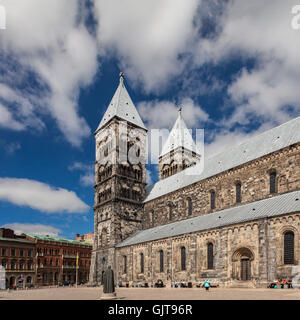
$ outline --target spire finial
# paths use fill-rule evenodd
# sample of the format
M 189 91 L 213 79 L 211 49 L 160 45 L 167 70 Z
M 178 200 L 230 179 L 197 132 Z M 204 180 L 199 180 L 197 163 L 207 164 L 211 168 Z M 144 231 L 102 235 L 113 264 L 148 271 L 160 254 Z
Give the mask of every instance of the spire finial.
M 124 77 L 124 72 L 120 72 L 119 77 L 120 75 L 120 82 L 123 83 Z
M 182 107 L 183 106 L 179 106 L 178 112 L 181 117 Z

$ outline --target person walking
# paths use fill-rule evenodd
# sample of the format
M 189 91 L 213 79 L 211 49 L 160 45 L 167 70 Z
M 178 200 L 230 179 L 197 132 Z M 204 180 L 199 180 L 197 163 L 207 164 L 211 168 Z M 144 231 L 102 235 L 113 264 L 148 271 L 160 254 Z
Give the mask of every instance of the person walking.
M 207 292 L 209 289 L 210 285 L 210 281 L 209 280 L 205 280 L 204 285 L 204 286 Z

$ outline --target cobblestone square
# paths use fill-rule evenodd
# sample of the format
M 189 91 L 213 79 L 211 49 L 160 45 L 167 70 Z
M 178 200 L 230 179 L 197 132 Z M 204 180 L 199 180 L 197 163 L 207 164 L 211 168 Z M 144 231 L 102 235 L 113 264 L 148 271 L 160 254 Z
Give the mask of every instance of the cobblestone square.
M 300 300 L 300 289 L 239 289 L 211 288 L 207 293 L 204 289 L 194 288 L 191 289 L 187 288 L 116 288 L 117 300 Z M 99 300 L 102 290 L 103 289 L 98 287 L 94 288 L 82 287 L 76 288 L 49 288 L 25 290 L 13 291 L 0 291 L 0 300 Z

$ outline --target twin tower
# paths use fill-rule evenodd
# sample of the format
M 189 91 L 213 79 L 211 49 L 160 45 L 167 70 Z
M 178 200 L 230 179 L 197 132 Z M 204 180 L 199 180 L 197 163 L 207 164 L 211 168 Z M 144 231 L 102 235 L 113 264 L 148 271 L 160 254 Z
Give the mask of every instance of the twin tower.
M 90 273 L 90 283 L 101 283 L 103 274 L 109 265 L 114 269 L 116 264 L 115 257 L 115 246 L 131 235 L 144 228 L 143 224 L 144 216 L 143 202 L 146 196 L 146 160 L 147 130 L 141 118 L 124 85 L 124 75 L 120 72 L 120 83 L 95 133 L 96 147 L 95 176 L 94 225 L 94 242 Z M 196 152 L 194 141 L 185 124 L 179 108 L 178 117 L 171 132 L 162 149 L 159 159 L 159 179 L 164 179 L 183 170 L 199 161 L 200 157 Z

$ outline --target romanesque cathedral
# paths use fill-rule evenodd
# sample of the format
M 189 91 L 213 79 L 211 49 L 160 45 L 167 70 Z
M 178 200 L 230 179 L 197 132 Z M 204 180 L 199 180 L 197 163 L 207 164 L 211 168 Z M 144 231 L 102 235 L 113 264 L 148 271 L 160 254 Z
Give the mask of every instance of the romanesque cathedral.
M 146 161 L 138 163 L 126 159 L 121 151 L 125 147 L 135 146 L 134 152 L 138 158 L 146 157 L 147 130 L 127 91 L 121 73 L 119 85 L 95 133 L 96 146 L 94 224 L 95 239 L 90 274 L 90 282 L 100 284 L 104 270 L 110 265 L 114 271 L 116 284 L 120 282 L 129 286 L 145 285 L 150 287 L 159 278 L 168 286 L 180 282 L 189 282 L 193 285 L 207 279 L 221 286 L 232 286 L 263 287 L 275 279 L 292 277 L 296 266 L 300 263 L 300 117 L 267 131 L 212 157 L 204 158 L 195 150 L 192 136 L 186 133 L 186 126 L 180 111 L 173 128 L 159 156 L 159 181 L 150 186 L 146 185 Z

